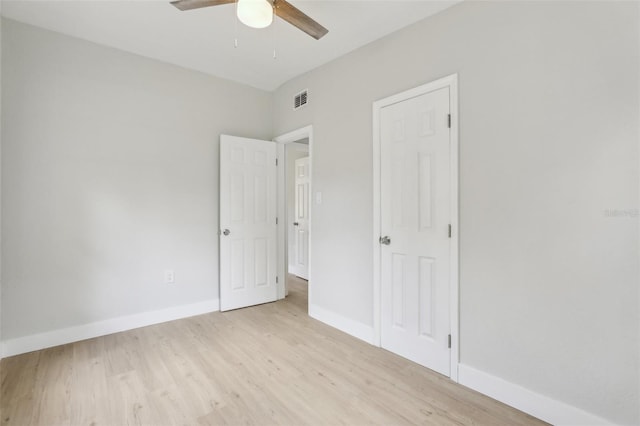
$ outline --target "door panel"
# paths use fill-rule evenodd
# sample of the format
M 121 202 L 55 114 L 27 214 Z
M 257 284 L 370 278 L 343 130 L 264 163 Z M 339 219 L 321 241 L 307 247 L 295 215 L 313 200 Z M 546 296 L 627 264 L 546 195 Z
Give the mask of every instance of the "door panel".
M 381 343 L 383 347 L 445 375 L 450 374 L 450 355 L 448 345 L 448 336 L 450 332 L 449 303 L 449 275 L 450 253 L 449 226 L 451 222 L 450 201 L 450 130 L 448 126 L 449 104 L 449 88 L 444 88 L 382 108 L 380 117 L 381 149 L 381 235 L 390 237 L 390 244 L 381 246 Z
M 308 251 L 309 243 L 309 202 L 310 192 L 309 157 L 303 157 L 295 161 L 295 206 L 294 229 L 295 234 L 294 263 L 291 272 L 301 278 L 308 279 L 308 265 L 309 255 Z
M 277 297 L 276 278 L 276 164 L 276 145 L 272 142 L 222 135 L 220 143 L 220 298 L 222 311 L 274 301 Z

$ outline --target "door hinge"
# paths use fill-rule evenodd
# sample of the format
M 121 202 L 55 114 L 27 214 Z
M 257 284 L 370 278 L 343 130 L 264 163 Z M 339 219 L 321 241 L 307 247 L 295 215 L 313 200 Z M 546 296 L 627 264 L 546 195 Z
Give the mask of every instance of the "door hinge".
M 276 277 L 276 282 L 277 284 L 279 279 L 277 275 Z
M 277 226 L 278 224 L 278 218 L 276 216 L 275 222 Z
M 448 237 L 451 238 L 452 236 L 452 226 L 450 223 L 448 226 Z
M 275 165 L 278 166 L 278 160 L 276 157 L 275 161 Z
M 448 114 L 448 128 L 451 128 L 451 114 Z
M 451 348 L 452 344 L 451 338 L 451 334 L 449 334 L 448 337 L 448 348 Z

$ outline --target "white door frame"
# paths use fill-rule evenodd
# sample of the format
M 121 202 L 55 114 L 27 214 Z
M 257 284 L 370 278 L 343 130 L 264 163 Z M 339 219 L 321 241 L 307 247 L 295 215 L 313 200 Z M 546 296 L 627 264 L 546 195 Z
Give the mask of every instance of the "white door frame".
M 278 299 L 283 299 L 286 295 L 286 288 L 285 286 L 288 269 L 288 261 L 287 244 L 288 238 L 287 215 L 286 166 L 285 145 L 291 143 L 296 142 L 302 139 L 308 138 L 309 172 L 310 178 L 309 193 L 313 194 L 312 190 L 313 184 L 312 174 L 313 166 L 313 126 L 310 125 L 279 136 L 273 139 L 277 144 L 277 155 L 279 167 L 277 173 L 277 200 L 278 210 L 277 215 L 278 219 L 277 242 L 278 275 L 279 279 L 277 284 L 278 294 Z M 309 235 L 308 261 L 309 273 L 308 277 L 309 287 L 309 300 L 311 300 L 312 288 L 311 281 L 312 273 L 311 239 L 312 233 L 312 223 L 313 203 L 310 196 L 309 209 L 309 227 L 308 231 Z
M 372 238 L 373 254 L 373 301 L 374 323 L 374 345 L 381 346 L 381 253 L 379 240 L 381 229 L 381 202 L 380 198 L 381 186 L 381 147 L 380 116 L 382 108 L 400 102 L 446 87 L 450 89 L 451 137 L 450 165 L 451 179 L 451 223 L 452 227 L 451 246 L 450 293 L 451 355 L 450 379 L 458 383 L 459 345 L 459 236 L 458 230 L 459 214 L 458 200 L 459 194 L 458 171 L 458 150 L 459 142 L 458 119 L 458 82 L 457 74 L 453 74 L 426 84 L 374 102 L 373 107 L 373 234 Z

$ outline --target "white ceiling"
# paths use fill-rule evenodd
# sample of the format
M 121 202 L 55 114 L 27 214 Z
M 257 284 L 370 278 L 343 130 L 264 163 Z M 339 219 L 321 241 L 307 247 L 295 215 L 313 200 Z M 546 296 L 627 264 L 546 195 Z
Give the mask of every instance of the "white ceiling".
M 329 34 L 317 41 L 279 18 L 268 29 L 258 30 L 249 28 L 236 21 L 233 4 L 181 12 L 165 0 L 2 0 L 2 15 L 8 18 L 206 73 L 266 90 L 273 90 L 289 80 L 370 42 L 449 7 L 462 0 L 396 0 L 376 1 L 289 0 L 292 4 L 329 29 Z M 237 32 L 238 48 L 233 46 Z M 274 46 L 278 57 L 273 59 Z

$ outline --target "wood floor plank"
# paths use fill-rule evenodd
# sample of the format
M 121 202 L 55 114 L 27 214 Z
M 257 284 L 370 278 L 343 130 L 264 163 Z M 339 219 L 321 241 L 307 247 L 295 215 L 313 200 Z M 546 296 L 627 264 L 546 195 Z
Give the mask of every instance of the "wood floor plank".
M 100 347 L 100 339 L 93 339 L 73 345 L 73 367 L 71 381 L 70 402 L 70 425 L 85 425 L 98 424 L 100 419 L 109 419 L 109 411 L 103 399 L 108 393 L 106 368 Z
M 95 426 L 134 425 L 405 425 L 540 425 L 544 423 L 514 409 L 452 382 L 447 378 L 384 350 L 377 348 L 310 318 L 307 314 L 307 283 L 290 276 L 288 297 L 284 301 L 228 312 L 203 315 L 8 358 L 0 363 L 0 409 L 2 425 L 88 425 Z

